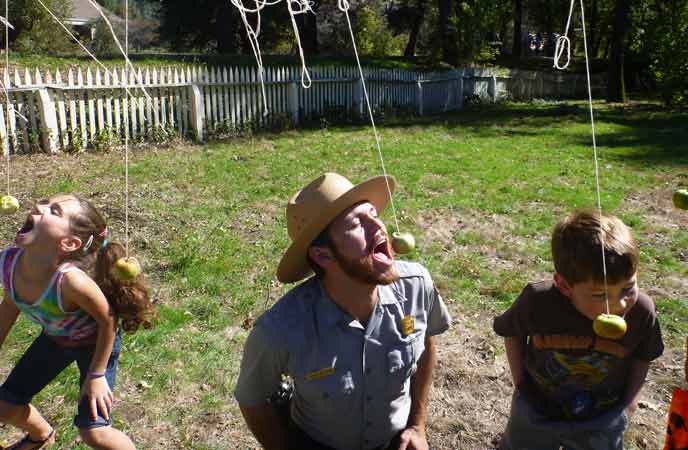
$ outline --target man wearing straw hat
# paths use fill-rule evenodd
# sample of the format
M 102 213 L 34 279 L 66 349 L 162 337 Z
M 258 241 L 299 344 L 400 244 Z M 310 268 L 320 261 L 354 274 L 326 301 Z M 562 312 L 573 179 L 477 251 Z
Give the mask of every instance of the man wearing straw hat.
M 393 177 L 376 177 L 357 185 L 335 173 L 326 173 L 295 194 L 287 204 L 287 223 L 291 244 L 283 256 L 277 271 L 278 280 L 285 283 L 301 281 L 313 271 L 317 274 L 290 291 L 256 321 L 246 343 L 235 395 L 249 428 L 266 450 L 427 450 L 425 421 L 433 368 L 436 359 L 435 336 L 447 330 L 450 325 L 449 314 L 426 269 L 419 264 L 395 261 L 385 226 L 378 216 L 388 203 L 395 184 Z M 266 400 L 279 386 L 283 373 L 293 378 L 294 391 L 286 423 Z

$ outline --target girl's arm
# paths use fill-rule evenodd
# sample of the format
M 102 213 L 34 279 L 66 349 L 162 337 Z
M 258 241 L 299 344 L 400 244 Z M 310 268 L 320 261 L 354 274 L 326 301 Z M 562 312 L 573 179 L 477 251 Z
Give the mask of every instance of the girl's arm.
M 19 311 L 9 297 L 5 290 L 4 299 L 0 305 L 0 348 L 4 343 L 6 337 L 16 321 L 19 314 Z
M 92 419 L 96 421 L 98 409 L 106 420 L 109 419 L 109 413 L 114 397 L 105 377 L 99 375 L 105 373 L 115 339 L 116 329 L 116 319 L 104 295 L 96 283 L 85 273 L 78 271 L 72 271 L 65 274 L 62 284 L 62 291 L 63 299 L 81 308 L 93 318 L 98 324 L 97 338 L 95 348 L 87 377 L 82 387 L 81 396 L 89 399 Z

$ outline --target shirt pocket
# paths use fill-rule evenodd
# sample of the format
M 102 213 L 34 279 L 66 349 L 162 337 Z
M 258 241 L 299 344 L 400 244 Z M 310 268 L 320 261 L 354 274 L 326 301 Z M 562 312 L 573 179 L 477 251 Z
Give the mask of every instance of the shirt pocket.
M 417 366 L 417 362 L 424 349 L 424 342 L 422 334 L 420 333 L 410 337 L 410 339 L 393 346 L 387 351 L 387 393 L 389 398 L 396 398 L 405 395 L 409 392 L 410 382 L 410 378 L 416 372 Z
M 318 404 L 344 401 L 352 395 L 356 387 L 350 370 L 330 368 L 318 369 L 304 374 L 301 381 L 302 388 L 301 390 L 304 400 L 312 404 Z

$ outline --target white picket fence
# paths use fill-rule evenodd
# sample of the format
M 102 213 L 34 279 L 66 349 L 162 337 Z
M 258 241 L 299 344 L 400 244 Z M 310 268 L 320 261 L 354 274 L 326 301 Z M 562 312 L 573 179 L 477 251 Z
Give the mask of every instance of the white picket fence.
M 5 152 L 26 153 L 38 151 L 80 150 L 95 146 L 102 139 L 135 140 L 154 139 L 161 134 L 176 133 L 202 142 L 209 132 L 220 129 L 267 128 L 286 121 L 296 124 L 325 117 L 341 121 L 368 117 L 357 67 L 330 66 L 310 68 L 312 86 L 307 89 L 302 88 L 300 67 L 265 67 L 264 86 L 268 113 L 264 114 L 260 80 L 256 69 L 251 67 L 199 67 L 138 69 L 134 71 L 91 69 L 55 73 L 35 71 L 3 73 L 3 91 L 0 95 L 0 138 Z M 499 77 L 468 69 L 431 73 L 365 68 L 364 75 L 373 112 L 402 111 L 421 115 L 461 109 L 465 95 L 475 95 L 493 102 L 503 95 L 521 100 L 545 95 L 549 84 L 537 76 Z M 562 75 L 555 79 L 556 90 L 548 89 L 560 96 L 582 96 L 575 90 L 581 84 Z M 574 89 L 564 92 L 559 85 L 573 85 Z

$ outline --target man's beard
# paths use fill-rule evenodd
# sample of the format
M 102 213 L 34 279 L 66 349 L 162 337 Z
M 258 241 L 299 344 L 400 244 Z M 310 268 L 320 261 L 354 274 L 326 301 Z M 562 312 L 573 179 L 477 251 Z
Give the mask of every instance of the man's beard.
M 336 245 L 332 245 L 331 248 L 340 266 L 345 273 L 352 278 L 360 282 L 372 285 L 387 285 L 397 281 L 400 277 L 394 265 L 390 266 L 388 269 L 381 273 L 377 272 L 374 267 L 374 262 L 372 254 L 359 259 L 348 259 L 337 250 Z

